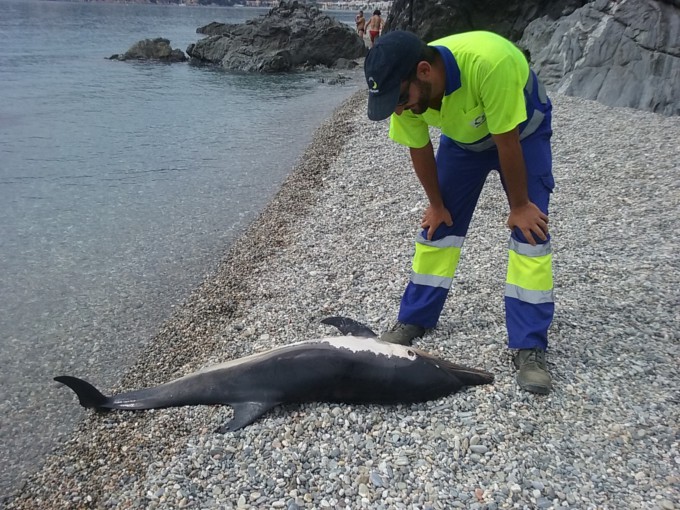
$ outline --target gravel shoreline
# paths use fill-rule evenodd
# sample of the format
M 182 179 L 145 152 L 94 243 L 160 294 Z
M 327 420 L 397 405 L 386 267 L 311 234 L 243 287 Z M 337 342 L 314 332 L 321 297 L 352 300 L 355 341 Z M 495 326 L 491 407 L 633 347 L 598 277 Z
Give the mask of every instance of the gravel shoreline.
M 37 473 L 31 474 L 15 499 L 4 502 L 7 508 L 410 508 L 625 508 L 680 509 L 679 393 L 680 265 L 675 254 L 680 207 L 680 120 L 629 109 L 610 108 L 588 100 L 554 95 L 554 172 L 557 185 L 551 209 L 557 305 L 548 358 L 556 390 L 546 398 L 518 391 L 505 342 L 503 302 L 507 233 L 504 228 L 506 206 L 497 176 L 489 178 L 471 226 L 455 282 L 438 328 L 424 336 L 418 346 L 439 356 L 495 372 L 496 382 L 429 403 L 407 406 L 294 405 L 275 409 L 258 422 L 236 433 L 221 435 L 212 432 L 232 416 L 229 406 L 197 407 L 130 413 L 89 414 L 76 428 L 71 439 L 56 449 Z M 393 322 L 408 275 L 413 240 L 426 199 L 409 164 L 407 151 L 387 140 L 387 123 L 372 123 L 365 118 L 365 93 L 361 91 L 344 103 L 322 127 L 277 196 L 226 255 L 222 263 L 153 338 L 142 356 L 114 391 L 158 384 L 201 367 L 296 341 L 338 333 L 318 322 L 328 315 L 346 315 L 382 332 Z M 55 383 L 48 391 L 69 391 Z

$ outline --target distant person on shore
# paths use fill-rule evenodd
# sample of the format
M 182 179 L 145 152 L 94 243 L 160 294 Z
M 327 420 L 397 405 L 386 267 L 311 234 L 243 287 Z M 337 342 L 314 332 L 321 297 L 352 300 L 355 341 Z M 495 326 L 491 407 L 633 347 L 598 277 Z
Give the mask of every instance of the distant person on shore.
M 366 20 L 364 16 L 363 10 L 360 10 L 356 17 L 355 16 L 356 28 L 357 32 L 360 37 L 363 40 L 365 34 L 366 24 Z
M 429 200 L 416 240 L 410 280 L 402 297 L 397 323 L 380 338 L 385 341 L 407 345 L 437 324 L 454 277 L 470 222 L 485 181 L 491 170 L 498 170 L 509 205 L 508 227 L 511 231 L 508 247 L 509 257 L 504 292 L 508 347 L 517 350 L 513 358 L 519 386 L 526 391 L 547 395 L 552 385 L 545 358 L 548 342 L 548 329 L 554 316 L 552 257 L 548 220 L 549 201 L 554 185 L 551 150 L 551 102 L 523 54 L 513 43 L 494 33 L 479 31 L 448 36 L 427 45 L 411 32 L 393 31 L 381 36 L 365 58 L 365 74 L 368 86 L 368 118 L 377 121 L 390 118 L 390 138 L 409 148 L 412 164 Z M 428 126 L 438 126 L 441 131 L 439 147 L 435 157 Z
M 368 23 L 368 31 L 370 39 L 370 47 L 372 48 L 376 40 L 382 32 L 384 26 L 384 22 L 381 16 L 381 10 L 375 9 Z

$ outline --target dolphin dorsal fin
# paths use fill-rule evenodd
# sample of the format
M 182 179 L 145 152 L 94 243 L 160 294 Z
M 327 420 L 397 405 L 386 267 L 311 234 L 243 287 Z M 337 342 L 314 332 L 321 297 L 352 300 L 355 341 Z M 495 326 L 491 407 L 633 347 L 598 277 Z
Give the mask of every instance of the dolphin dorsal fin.
M 233 419 L 223 426 L 217 429 L 217 433 L 233 432 L 250 424 L 271 409 L 279 404 L 278 402 L 242 402 L 238 403 L 228 403 L 233 409 Z
M 342 333 L 345 335 L 350 335 L 360 337 L 373 338 L 378 336 L 370 328 L 352 319 L 338 316 L 333 316 L 321 320 L 322 323 L 334 326 Z

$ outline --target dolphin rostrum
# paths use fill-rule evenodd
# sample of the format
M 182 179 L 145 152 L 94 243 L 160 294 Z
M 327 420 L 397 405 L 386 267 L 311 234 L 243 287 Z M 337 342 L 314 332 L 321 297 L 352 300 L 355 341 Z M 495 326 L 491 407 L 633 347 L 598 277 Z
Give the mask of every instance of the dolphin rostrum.
M 68 376 L 54 378 L 71 388 L 77 395 L 82 406 L 102 410 L 114 409 L 137 410 L 193 405 L 227 404 L 233 408 L 233 419 L 217 431 L 234 431 L 250 424 L 275 406 L 288 403 L 331 402 L 354 404 L 393 404 L 429 401 L 454 393 L 463 387 L 491 383 L 494 378 L 492 374 L 446 361 L 415 348 L 380 341 L 368 327 L 343 317 L 329 317 L 321 322 L 336 326 L 345 336 L 324 338 L 292 344 L 209 367 L 156 387 L 137 390 L 108 397 L 84 380 Z

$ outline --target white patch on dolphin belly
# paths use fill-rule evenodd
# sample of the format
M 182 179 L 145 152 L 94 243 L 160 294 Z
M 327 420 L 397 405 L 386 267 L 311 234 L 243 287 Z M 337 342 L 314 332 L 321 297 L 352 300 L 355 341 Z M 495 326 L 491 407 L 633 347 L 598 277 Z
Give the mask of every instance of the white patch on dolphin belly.
M 298 342 L 282 346 L 277 347 L 273 349 L 200 369 L 199 371 L 186 375 L 182 379 L 190 377 L 200 373 L 204 373 L 234 367 L 246 363 L 256 362 L 259 359 L 263 359 L 275 354 L 275 351 L 292 347 L 324 343 L 339 349 L 345 349 L 355 352 L 371 352 L 377 355 L 381 355 L 389 357 L 394 356 L 406 359 L 413 360 L 417 359 L 417 350 L 413 348 L 381 341 L 376 338 L 369 338 L 349 336 L 341 336 L 339 337 L 328 337 Z
M 396 344 L 381 341 L 376 338 L 366 338 L 350 336 L 343 336 L 341 337 L 329 337 L 316 340 L 320 343 L 326 343 L 334 347 L 347 349 L 353 352 L 371 352 L 377 355 L 383 355 L 389 357 L 395 356 L 406 359 L 415 360 L 417 356 L 416 352 L 412 348 Z

